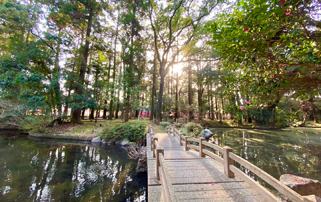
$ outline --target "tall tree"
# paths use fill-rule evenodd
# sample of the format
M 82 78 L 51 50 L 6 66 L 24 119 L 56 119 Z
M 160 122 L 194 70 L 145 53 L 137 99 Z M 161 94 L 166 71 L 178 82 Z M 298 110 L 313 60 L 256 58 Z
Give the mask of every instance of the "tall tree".
M 165 78 L 169 71 L 171 66 L 175 63 L 175 58 L 190 42 L 193 38 L 196 30 L 199 26 L 203 18 L 211 13 L 211 12 L 220 1 L 207 1 L 199 2 L 199 4 L 192 3 L 192 1 L 186 0 L 179 0 L 177 1 L 168 2 L 164 3 L 155 1 L 150 1 L 149 17 L 154 37 L 154 41 L 157 57 L 160 67 L 159 71 L 160 77 L 160 84 L 157 109 L 157 120 L 160 122 L 163 102 L 164 84 Z M 175 52 L 174 49 L 176 39 L 179 47 Z

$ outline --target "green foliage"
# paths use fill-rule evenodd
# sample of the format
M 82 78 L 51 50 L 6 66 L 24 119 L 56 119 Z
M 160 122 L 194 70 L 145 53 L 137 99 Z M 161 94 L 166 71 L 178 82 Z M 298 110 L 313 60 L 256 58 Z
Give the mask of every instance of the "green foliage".
M 275 124 L 277 125 L 275 126 L 282 127 L 286 127 L 290 124 L 288 124 L 289 116 L 289 112 L 288 114 L 285 110 L 279 109 L 278 111 L 277 109 L 276 118 L 277 119 Z
M 199 124 L 191 122 L 187 123 L 185 126 L 184 124 L 184 128 L 183 132 L 187 135 L 192 137 L 196 137 L 203 131 L 203 127 Z
M 176 128 L 180 128 L 182 125 L 183 124 L 179 123 L 174 122 L 173 124 Z
M 165 127 L 170 126 L 170 123 L 168 122 L 160 122 L 159 124 L 164 128 L 167 128 Z
M 100 134 L 99 136 L 109 142 L 118 142 L 124 139 L 125 139 L 133 143 L 139 144 L 139 145 L 143 144 L 145 140 L 145 135 L 147 123 L 137 122 L 126 122 L 128 123 L 117 124 L 111 127 L 110 127 L 108 123 L 107 125 Z
M 49 116 L 44 116 L 41 115 L 37 116 L 27 116 L 23 118 L 20 122 L 20 128 L 25 131 L 30 131 L 40 133 L 44 133 L 48 132 L 48 128 L 47 127 L 51 122 L 51 120 Z

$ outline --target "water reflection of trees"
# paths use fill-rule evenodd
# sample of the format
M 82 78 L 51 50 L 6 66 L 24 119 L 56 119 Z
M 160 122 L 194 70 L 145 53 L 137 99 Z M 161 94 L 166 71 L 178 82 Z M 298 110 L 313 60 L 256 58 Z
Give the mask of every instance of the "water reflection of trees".
M 321 151 L 320 136 L 317 134 L 298 130 L 290 131 L 265 131 L 228 129 L 226 130 L 214 130 L 213 142 L 221 146 L 229 146 L 233 148 L 235 153 L 248 160 L 273 176 L 278 179 L 281 174 L 288 173 L 321 180 L 321 176 L 319 174 L 321 170 Z
M 71 144 L 53 143 L 25 140 L 16 140 L 7 138 L 4 140 L 0 138 L 0 144 L 6 154 L 0 156 L 0 196 L 5 201 L 48 201 L 52 200 L 61 201 L 77 201 L 81 200 L 90 201 L 106 201 L 110 200 L 115 201 L 122 201 L 126 199 L 132 200 L 146 193 L 146 183 L 143 187 L 137 180 L 132 180 L 135 176 L 135 170 L 136 162 L 128 159 L 126 152 L 116 147 L 111 146 L 104 148 L 81 144 Z M 3 189 L 10 186 L 9 192 Z

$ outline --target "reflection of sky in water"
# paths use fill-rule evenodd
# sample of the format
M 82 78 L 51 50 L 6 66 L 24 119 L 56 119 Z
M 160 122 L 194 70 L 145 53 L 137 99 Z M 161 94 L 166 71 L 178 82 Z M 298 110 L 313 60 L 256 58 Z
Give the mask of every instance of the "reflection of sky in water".
M 221 146 L 228 146 L 232 147 L 235 153 L 248 160 L 276 178 L 279 179 L 280 175 L 285 174 L 292 174 L 319 180 L 321 182 L 321 133 L 316 130 L 284 130 L 282 131 L 274 130 L 269 131 L 255 130 L 223 129 L 213 129 L 214 136 L 212 141 Z M 245 172 L 249 173 L 246 169 Z
M 127 155 L 125 151 L 114 146 L 102 147 L 97 147 L 92 145 L 72 143 L 66 143 L 50 141 L 29 140 L 26 138 L 20 138 L 0 136 L 0 151 L 2 154 L 0 157 L 0 201 L 48 201 L 52 200 L 59 201 L 141 201 L 146 198 L 146 189 L 147 183 L 146 178 L 137 178 L 135 173 L 136 161 L 127 159 Z

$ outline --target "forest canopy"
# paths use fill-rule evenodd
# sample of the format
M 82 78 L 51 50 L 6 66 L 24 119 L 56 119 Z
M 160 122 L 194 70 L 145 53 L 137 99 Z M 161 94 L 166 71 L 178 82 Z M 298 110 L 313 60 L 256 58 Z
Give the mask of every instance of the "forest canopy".
M 279 0 L 265 1 L 261 0 L 239 1 L 207 0 L 200 1 L 184 0 L 164 1 L 150 0 L 96 1 L 92 0 L 74 1 L 55 0 L 51 1 L 22 1 L 10 0 L 0 2 L 0 121 L 10 123 L 25 122 L 31 118 L 52 121 L 57 119 L 79 124 L 88 111 L 88 119 L 101 118 L 106 119 L 121 118 L 126 122 L 132 117 L 138 117 L 142 111 L 157 123 L 170 117 L 194 120 L 229 118 L 240 124 L 245 121 L 260 124 L 287 125 L 291 122 L 304 121 L 312 118 L 317 123 L 320 116 L 321 54 L 320 48 L 321 34 L 321 2 L 317 0 L 300 1 L 292 0 Z

